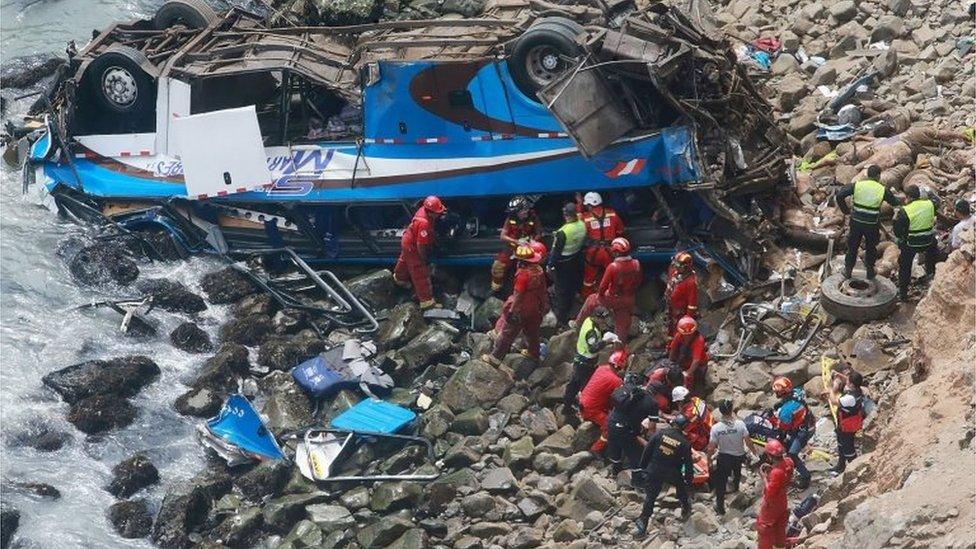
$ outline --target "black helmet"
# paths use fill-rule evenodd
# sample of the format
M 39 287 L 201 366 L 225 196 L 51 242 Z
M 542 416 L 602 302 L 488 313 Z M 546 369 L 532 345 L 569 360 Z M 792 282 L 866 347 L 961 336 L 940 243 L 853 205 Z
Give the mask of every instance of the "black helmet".
M 688 419 L 681 412 L 675 415 L 671 421 L 671 425 L 679 429 L 683 429 L 688 423 Z
M 669 383 L 673 386 L 677 386 L 683 384 L 684 380 L 684 376 L 683 371 L 680 366 L 672 364 L 669 368 L 667 374 L 667 378 Z
M 516 195 L 509 200 L 506 211 L 509 213 L 514 213 L 526 210 L 530 208 L 530 203 L 524 196 L 520 195 Z
M 592 310 L 591 316 L 596 319 L 601 319 L 605 320 L 610 318 L 610 311 L 605 306 L 599 305 Z

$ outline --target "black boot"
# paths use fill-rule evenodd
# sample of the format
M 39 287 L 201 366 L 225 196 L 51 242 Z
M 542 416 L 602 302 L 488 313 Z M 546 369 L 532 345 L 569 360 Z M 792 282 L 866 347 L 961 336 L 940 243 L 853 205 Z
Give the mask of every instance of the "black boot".
M 876 272 L 874 267 L 866 267 L 866 278 L 870 280 L 872 280 L 876 278 Z
M 641 539 L 646 536 L 649 517 L 644 517 L 642 516 L 637 519 L 636 524 L 634 535 L 634 539 Z
M 718 501 L 716 501 L 714 507 L 715 510 L 718 515 L 724 515 L 726 511 L 725 512 L 724 502 Z
M 690 518 L 692 510 L 690 503 L 689 504 L 685 504 L 682 508 L 681 519 L 682 521 L 686 521 Z

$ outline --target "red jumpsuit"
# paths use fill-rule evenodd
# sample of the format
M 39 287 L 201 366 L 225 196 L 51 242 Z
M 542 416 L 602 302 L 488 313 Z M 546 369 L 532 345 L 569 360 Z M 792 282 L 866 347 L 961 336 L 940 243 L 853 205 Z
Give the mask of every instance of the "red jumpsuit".
M 599 453 L 605 449 L 608 435 L 608 418 L 611 406 L 611 394 L 624 383 L 610 364 L 602 364 L 594 372 L 580 393 L 579 400 L 581 410 L 580 415 L 583 420 L 590 421 L 600 426 L 600 438 L 594 442 L 590 449 L 592 452 Z
M 539 330 L 544 316 L 548 310 L 547 283 L 545 273 L 540 265 L 528 265 L 519 268 L 515 276 L 513 293 L 504 303 L 501 316 L 495 327 L 498 334 L 491 356 L 499 360 L 503 359 L 520 333 L 525 333 L 528 355 L 539 359 L 540 341 Z
M 581 323 L 586 317 L 591 315 L 598 304 L 602 305 L 613 313 L 616 334 L 622 342 L 626 343 L 635 307 L 636 293 L 642 281 L 640 262 L 627 256 L 617 258 L 607 266 L 600 284 L 598 293 L 590 295 L 584 303 L 576 319 L 577 324 Z
M 595 292 L 597 283 L 606 267 L 611 263 L 610 244 L 613 239 L 622 235 L 624 228 L 623 222 L 617 213 L 611 208 L 603 206 L 595 206 L 583 213 L 581 218 L 585 226 L 588 245 L 585 251 L 584 279 L 581 295 L 585 298 Z
M 684 273 L 671 266 L 668 272 L 668 279 L 665 291 L 665 297 L 668 309 L 668 336 L 674 336 L 676 329 L 676 324 L 679 319 L 686 315 L 697 317 L 698 307 L 698 299 L 697 278 L 694 272 Z
M 688 423 L 682 431 L 688 439 L 693 449 L 699 451 L 704 451 L 707 447 L 709 443 L 711 428 L 713 424 L 713 418 L 711 412 L 703 400 L 697 397 L 693 397 L 690 401 L 684 404 L 681 409 L 681 413 L 688 419 Z
M 680 366 L 685 372 L 685 387 L 691 389 L 696 382 L 703 382 L 705 373 L 707 369 L 709 357 L 704 337 L 697 331 L 690 336 L 676 333 L 669 343 L 667 349 L 669 358 Z M 691 376 L 688 371 L 696 361 L 700 364 L 697 370 L 697 375 Z
M 424 207 L 420 207 L 403 233 L 401 241 L 401 251 L 394 270 L 394 278 L 399 281 L 411 283 L 417 298 L 421 303 L 432 301 L 433 295 L 430 271 L 426 258 L 433 241 L 433 224 L 432 220 Z
M 516 240 L 527 239 L 537 239 L 540 233 L 541 223 L 535 211 L 531 211 L 528 217 L 524 220 L 519 220 L 515 217 L 508 217 L 500 231 L 502 235 Z M 515 246 L 506 242 L 505 247 L 496 254 L 491 270 L 492 285 L 493 291 L 501 288 L 504 283 L 505 277 L 511 264 Z
M 772 549 L 776 547 L 786 547 L 787 543 L 786 532 L 790 515 L 787 498 L 788 488 L 792 477 L 794 465 L 790 457 L 784 457 L 781 461 L 774 465 L 766 476 L 764 489 L 756 524 L 758 535 L 758 549 Z
M 661 367 L 652 371 L 648 376 L 645 386 L 648 390 L 657 404 L 659 411 L 666 413 L 670 412 L 671 402 L 670 396 L 673 388 L 670 384 L 668 377 L 669 368 Z

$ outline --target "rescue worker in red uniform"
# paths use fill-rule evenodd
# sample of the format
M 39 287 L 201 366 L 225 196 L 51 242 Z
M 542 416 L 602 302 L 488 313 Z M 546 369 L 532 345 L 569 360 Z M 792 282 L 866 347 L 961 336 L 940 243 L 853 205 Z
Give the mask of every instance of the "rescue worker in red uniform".
M 602 196 L 595 192 L 587 192 L 583 198 L 583 210 L 581 218 L 585 226 L 587 243 L 584 258 L 584 277 L 581 295 L 584 299 L 595 292 L 604 270 L 612 261 L 610 246 L 612 241 L 624 233 L 624 225 L 622 220 L 612 207 L 603 206 Z
M 590 451 L 598 454 L 603 452 L 606 447 L 608 436 L 608 422 L 611 406 L 611 394 L 624 383 L 619 374 L 626 369 L 628 354 L 626 350 L 613 351 L 609 358 L 609 363 L 600 365 L 594 372 L 580 393 L 579 400 L 582 419 L 597 424 L 600 428 L 600 438 L 592 444 Z
M 658 406 L 659 411 L 663 413 L 669 413 L 672 408 L 672 392 L 675 387 L 681 386 L 684 382 L 684 376 L 680 367 L 668 360 L 664 360 L 665 365 L 660 366 L 651 371 L 645 384 L 645 386 L 654 399 Z
M 522 196 L 515 196 L 510 201 L 507 208 L 508 215 L 501 229 L 500 238 L 506 245 L 496 256 L 491 268 L 491 288 L 494 293 L 500 291 L 511 266 L 513 253 L 518 246 L 526 244 L 540 236 L 542 226 L 537 214 L 528 200 Z
M 612 312 L 615 326 L 614 332 L 622 342 L 626 343 L 635 307 L 636 293 L 642 281 L 641 263 L 629 255 L 631 247 L 629 241 L 621 236 L 612 241 L 611 250 L 616 258 L 606 268 L 597 293 L 588 296 L 576 320 L 577 325 L 584 319 L 600 304 Z
M 422 309 L 435 307 L 428 257 L 434 241 L 434 232 L 436 219 L 448 210 L 437 196 L 427 196 L 403 233 L 401 241 L 401 252 L 394 269 L 394 281 L 402 287 L 409 288 L 411 284 Z
M 690 442 L 693 449 L 700 452 L 707 448 L 709 442 L 711 429 L 714 421 L 711 411 L 705 402 L 698 397 L 689 397 L 689 390 L 683 386 L 677 386 L 672 391 L 672 402 L 674 409 L 688 420 L 682 431 Z
M 787 545 L 787 538 L 786 534 L 790 513 L 788 506 L 787 495 L 793 472 L 794 465 L 790 457 L 785 455 L 786 451 L 782 443 L 775 439 L 770 439 L 765 446 L 765 454 L 770 459 L 771 464 L 763 464 L 760 468 L 760 475 L 764 483 L 764 488 L 756 525 L 758 536 L 758 549 L 784 549 Z
M 704 383 L 705 375 L 707 370 L 709 357 L 705 340 L 698 330 L 697 322 L 691 316 L 685 316 L 676 323 L 676 333 L 669 343 L 667 349 L 669 359 L 679 365 L 685 373 L 685 386 L 693 390 Z
M 528 245 L 517 247 L 514 256 L 519 262 L 514 282 L 513 293 L 502 306 L 502 320 L 495 326 L 499 333 L 491 353 L 485 355 L 481 358 L 490 364 L 499 366 L 519 334 L 524 334 L 527 346 L 523 354 L 538 360 L 540 351 L 540 327 L 543 318 L 548 309 L 547 285 L 545 273 L 540 264 L 544 257 Z
M 698 313 L 698 297 L 697 278 L 694 270 L 692 256 L 686 252 L 679 252 L 673 259 L 669 267 L 665 295 L 668 317 L 668 335 L 674 337 L 676 330 L 677 322 L 685 316 L 696 317 Z

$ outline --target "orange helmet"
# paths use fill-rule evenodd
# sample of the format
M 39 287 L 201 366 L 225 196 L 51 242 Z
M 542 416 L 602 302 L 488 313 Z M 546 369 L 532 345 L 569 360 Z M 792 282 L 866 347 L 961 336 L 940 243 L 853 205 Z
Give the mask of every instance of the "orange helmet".
M 782 457 L 785 453 L 785 448 L 783 444 L 778 439 L 772 438 L 767 441 L 765 447 L 765 453 L 770 456 L 775 457 Z
M 539 263 L 543 257 L 531 247 L 527 245 L 521 245 L 516 248 L 514 255 L 514 258 L 518 260 L 530 263 Z
M 627 350 L 623 349 L 615 351 L 610 355 L 609 360 L 610 364 L 619 369 L 623 368 L 626 364 L 628 356 Z
M 772 387 L 774 392 L 777 396 L 781 396 L 785 395 L 789 393 L 793 390 L 793 385 L 792 381 L 788 378 L 784 377 L 777 377 L 772 383 Z
M 548 252 L 546 245 L 542 241 L 532 240 L 528 244 L 540 257 L 544 259 Z
M 691 254 L 684 252 L 679 252 L 674 256 L 673 261 L 674 264 L 679 267 L 685 269 L 691 268 L 693 261 Z
M 621 237 L 617 237 L 612 240 L 611 245 L 611 249 L 613 253 L 621 255 L 629 253 L 631 246 L 629 242 L 626 238 Z
M 697 323 L 695 319 L 690 316 L 686 315 L 679 320 L 676 327 L 679 333 L 685 335 L 690 335 L 694 333 L 697 329 Z
M 427 210 L 438 214 L 443 213 L 447 210 L 443 203 L 437 196 L 432 195 L 425 198 L 423 202 L 423 207 Z

